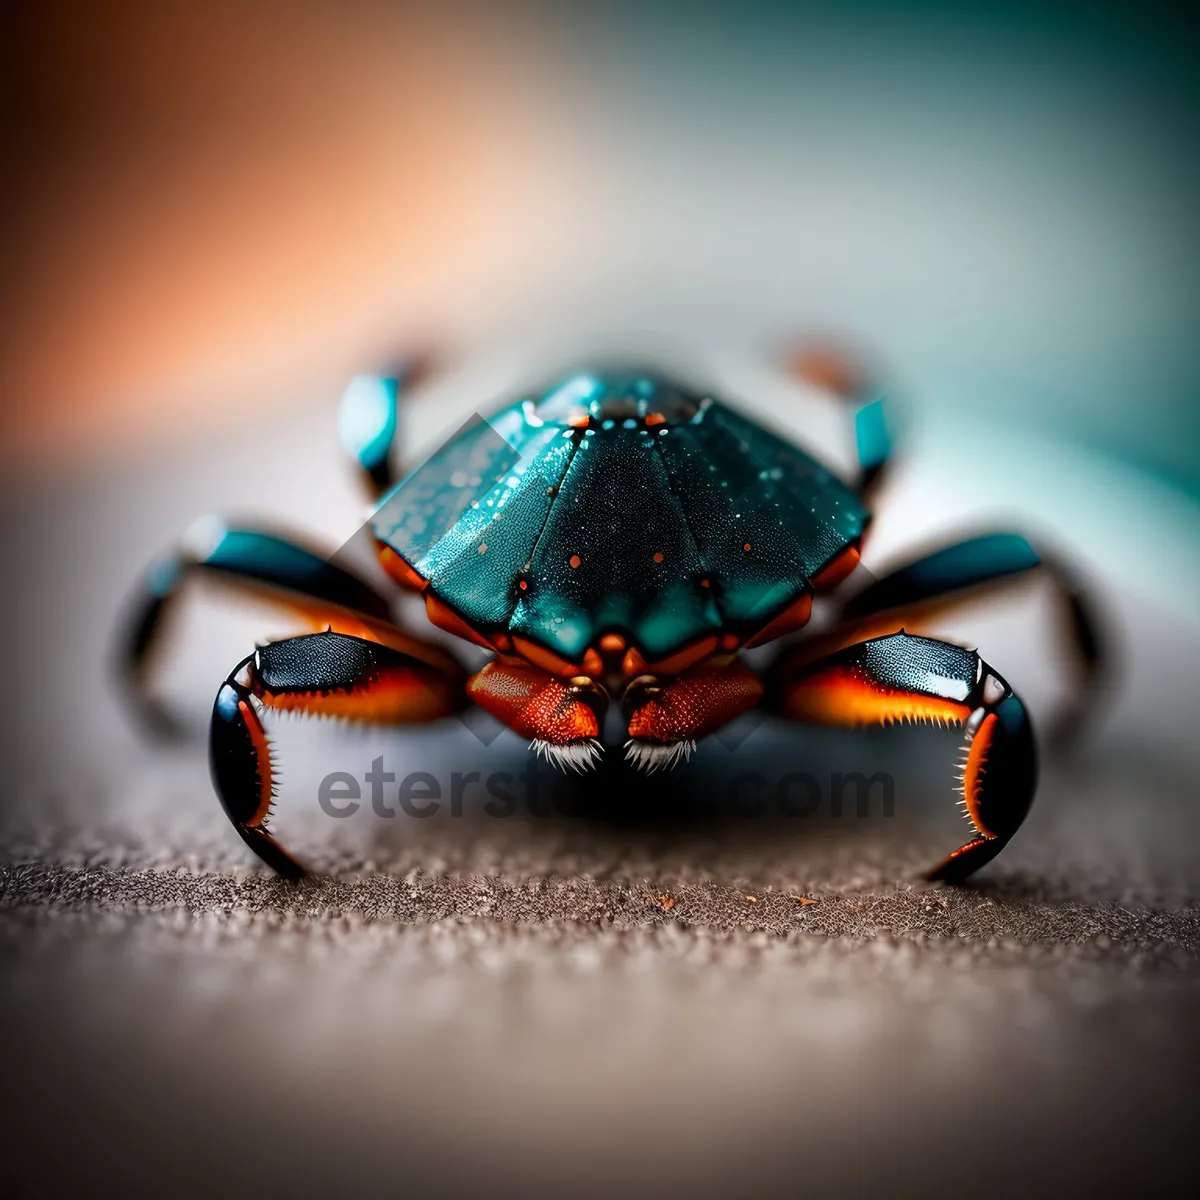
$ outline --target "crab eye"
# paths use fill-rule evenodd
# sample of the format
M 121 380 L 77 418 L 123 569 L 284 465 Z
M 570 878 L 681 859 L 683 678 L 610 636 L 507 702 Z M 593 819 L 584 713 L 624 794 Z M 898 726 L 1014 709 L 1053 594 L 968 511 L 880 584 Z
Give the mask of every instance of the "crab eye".
M 607 710 L 609 699 L 608 693 L 604 687 L 588 676 L 574 676 L 569 681 L 570 690 L 574 699 L 584 704 L 596 715 L 598 722 L 602 723 L 604 715 Z
M 622 707 L 628 717 L 646 704 L 658 698 L 663 690 L 662 681 L 657 677 L 649 674 L 635 677 L 627 686 L 622 697 Z

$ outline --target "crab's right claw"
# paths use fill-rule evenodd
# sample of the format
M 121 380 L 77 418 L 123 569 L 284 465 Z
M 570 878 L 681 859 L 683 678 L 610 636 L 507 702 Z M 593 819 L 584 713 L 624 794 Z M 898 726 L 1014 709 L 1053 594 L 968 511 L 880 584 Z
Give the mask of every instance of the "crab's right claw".
M 214 786 L 223 809 L 240 836 L 261 859 L 286 878 L 298 878 L 306 869 L 277 842 L 268 828 L 277 780 L 270 742 L 260 716 L 263 711 L 288 711 L 318 717 L 335 717 L 362 724 L 397 725 L 433 721 L 459 710 L 463 702 L 461 673 L 433 647 L 407 641 L 422 657 L 380 642 L 330 631 L 268 643 L 240 662 L 220 688 L 214 706 L 210 730 L 210 767 Z
M 303 876 L 306 870 L 272 837 L 267 825 L 276 791 L 269 743 L 247 687 L 254 660 L 252 655 L 241 663 L 222 686 L 215 701 L 210 731 L 210 770 L 221 805 L 240 836 L 259 857 L 282 876 L 293 879 Z

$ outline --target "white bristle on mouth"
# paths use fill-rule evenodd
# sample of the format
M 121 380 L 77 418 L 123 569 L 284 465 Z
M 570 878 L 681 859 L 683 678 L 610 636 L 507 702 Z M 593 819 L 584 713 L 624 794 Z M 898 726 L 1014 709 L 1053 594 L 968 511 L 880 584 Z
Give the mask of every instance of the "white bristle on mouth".
M 530 742 L 529 748 L 552 765 L 560 769 L 582 773 L 593 768 L 601 756 L 603 748 L 598 740 L 590 739 L 564 744 L 556 744 L 540 739 L 536 739 Z
M 651 774 L 661 769 L 670 769 L 680 762 L 689 760 L 691 754 L 696 748 L 696 741 L 688 740 L 665 744 L 632 739 L 626 743 L 626 761 L 636 769 Z

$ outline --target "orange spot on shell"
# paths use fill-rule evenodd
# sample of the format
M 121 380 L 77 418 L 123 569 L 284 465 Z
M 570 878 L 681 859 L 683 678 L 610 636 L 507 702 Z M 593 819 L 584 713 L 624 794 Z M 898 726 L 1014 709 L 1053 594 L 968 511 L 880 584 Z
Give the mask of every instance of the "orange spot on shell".
M 581 559 L 579 555 L 572 555 L 569 560 L 569 566 L 573 569 L 578 568 L 581 564 Z
M 613 654 L 618 653 L 624 650 L 626 644 L 623 636 L 616 633 L 610 633 L 602 636 L 599 641 L 600 650 L 606 653 Z
M 664 561 L 664 554 L 660 551 L 654 553 L 653 558 L 654 563 L 660 563 Z
M 745 543 L 743 547 L 744 551 L 747 552 L 751 551 L 751 543 Z
M 666 418 L 662 413 L 656 412 L 650 412 L 645 418 L 645 424 L 648 426 L 658 426 L 666 423 Z
M 478 553 L 482 555 L 487 551 L 488 547 L 486 543 L 481 543 L 478 548 Z

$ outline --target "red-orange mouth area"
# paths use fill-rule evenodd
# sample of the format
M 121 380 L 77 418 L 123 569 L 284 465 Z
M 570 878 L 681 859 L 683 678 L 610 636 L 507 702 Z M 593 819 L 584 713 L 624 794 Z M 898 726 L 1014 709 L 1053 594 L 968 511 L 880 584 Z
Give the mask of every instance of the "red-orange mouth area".
M 713 655 L 718 650 L 718 638 L 714 635 L 704 638 L 664 659 L 648 663 L 637 647 L 626 648 L 625 638 L 619 635 L 606 634 L 598 641 L 598 647 L 589 648 L 581 662 L 571 662 L 519 635 L 512 636 L 512 652 L 526 662 L 553 676 L 568 678 L 581 674 L 596 677 L 604 673 L 606 656 L 611 661 L 624 650 L 618 672 L 627 679 L 646 672 L 665 677 L 678 675 Z
M 597 714 L 567 684 L 523 663 L 491 662 L 468 682 L 468 693 L 475 702 L 521 736 L 561 745 L 600 736 Z
M 621 667 L 622 674 L 627 678 L 646 673 L 662 676 L 674 676 L 682 673 L 711 657 L 719 647 L 716 635 L 710 635 L 664 659 L 648 662 L 637 647 L 631 647 L 625 654 Z
M 841 667 L 831 667 L 806 676 L 790 685 L 785 695 L 785 710 L 798 719 L 833 725 L 887 725 L 899 723 L 948 725 L 961 724 L 971 714 L 970 706 L 944 698 L 882 687 L 865 678 L 857 670 Z
M 665 683 L 659 696 L 636 709 L 630 716 L 627 732 L 631 738 L 664 743 L 703 737 L 756 706 L 762 697 L 763 687 L 758 677 L 740 662 L 723 667 L 700 665 L 687 674 Z
M 370 723 L 412 723 L 436 719 L 452 710 L 451 684 L 436 677 L 425 679 L 406 669 L 385 670 L 368 683 L 353 690 L 271 692 L 265 689 L 256 689 L 257 697 L 271 710 L 299 712 L 318 717 L 342 718 Z
M 982 790 L 985 778 L 989 753 L 993 745 L 995 729 L 998 719 L 994 713 L 986 716 L 976 731 L 970 744 L 963 774 L 962 785 L 963 800 L 968 814 L 975 827 L 984 838 L 993 839 L 996 835 L 987 828 L 981 816 Z

